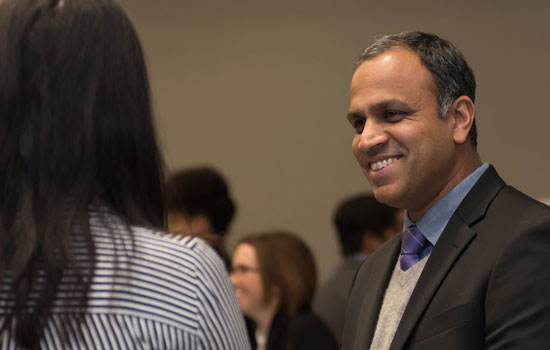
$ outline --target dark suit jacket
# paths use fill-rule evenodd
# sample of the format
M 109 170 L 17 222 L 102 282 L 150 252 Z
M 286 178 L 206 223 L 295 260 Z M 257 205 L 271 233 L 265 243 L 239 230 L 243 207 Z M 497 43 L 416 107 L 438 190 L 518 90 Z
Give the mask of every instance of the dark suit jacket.
M 341 340 L 344 323 L 346 306 L 353 280 L 357 270 L 362 261 L 358 259 L 349 257 L 344 259 L 326 281 L 317 289 L 312 305 L 313 310 L 325 323 L 331 330 L 338 344 L 341 345 Z
M 330 331 L 324 323 L 318 317 L 311 313 L 307 312 L 302 312 L 290 318 L 280 313 L 276 314 L 271 324 L 266 346 L 266 350 L 337 350 L 338 347 Z M 247 327 L 252 348 L 256 349 L 255 332 L 255 324 L 249 319 L 247 319 Z
M 506 185 L 491 165 L 481 177 L 453 215 L 432 252 L 412 294 L 392 342 L 391 349 L 550 349 L 550 208 Z M 372 340 L 384 294 L 400 250 L 401 234 L 394 237 L 367 259 L 358 271 L 348 304 L 343 337 L 343 349 L 368 349 Z

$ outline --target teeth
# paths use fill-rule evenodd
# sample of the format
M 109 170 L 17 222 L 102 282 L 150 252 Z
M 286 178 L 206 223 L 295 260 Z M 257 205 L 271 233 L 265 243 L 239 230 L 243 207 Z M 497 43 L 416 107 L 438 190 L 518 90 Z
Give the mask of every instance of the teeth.
M 371 170 L 376 171 L 380 170 L 386 167 L 398 159 L 396 158 L 389 158 L 375 163 L 371 163 L 370 166 L 370 168 Z

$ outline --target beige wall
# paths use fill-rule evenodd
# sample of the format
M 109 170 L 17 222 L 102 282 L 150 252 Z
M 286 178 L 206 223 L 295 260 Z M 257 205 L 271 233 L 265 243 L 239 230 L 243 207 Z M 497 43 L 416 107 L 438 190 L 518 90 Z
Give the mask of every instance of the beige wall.
M 422 30 L 436 33 L 452 41 L 462 50 L 476 74 L 478 82 L 477 107 L 480 152 L 484 160 L 493 163 L 505 180 L 532 196 L 539 198 L 550 198 L 550 163 L 547 156 L 550 125 L 550 3 L 544 1 L 427 1 L 278 1 L 125 0 L 121 3 L 132 19 L 141 37 L 150 71 L 158 128 L 169 169 L 201 164 L 214 164 L 228 177 L 239 206 L 238 216 L 232 229 L 231 242 L 246 233 L 274 228 L 289 229 L 301 235 L 313 249 L 322 277 L 326 275 L 339 256 L 330 217 L 335 204 L 346 195 L 370 190 L 351 154 L 352 130 L 345 121 L 352 61 L 375 36 L 407 30 Z

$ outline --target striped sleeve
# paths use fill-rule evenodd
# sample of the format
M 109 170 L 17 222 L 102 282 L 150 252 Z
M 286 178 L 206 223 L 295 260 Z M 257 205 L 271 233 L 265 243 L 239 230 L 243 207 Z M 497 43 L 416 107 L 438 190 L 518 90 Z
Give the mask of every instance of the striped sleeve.
M 71 295 L 72 281 L 68 279 L 60 287 L 52 306 L 52 314 L 45 328 L 40 348 L 51 349 L 174 349 L 197 350 L 249 350 L 250 347 L 243 319 L 224 265 L 216 253 L 203 241 L 197 238 L 168 235 L 143 228 L 130 227 L 113 218 L 109 225 L 105 225 L 93 214 L 90 221 L 94 237 L 97 258 L 94 275 L 88 295 L 88 304 L 83 318 L 75 307 Z M 4 323 L 9 307 L 13 302 L 13 297 L 0 288 L 0 324 Z M 0 334 L 0 349 L 16 349 L 15 344 L 8 334 L 9 325 Z
M 215 252 L 208 246 L 202 244 L 195 247 L 196 252 L 203 258 L 196 266 L 196 276 L 198 303 L 198 321 L 203 332 L 203 340 L 206 349 L 248 349 L 249 345 L 244 323 L 243 317 L 235 297 L 231 283 L 221 260 Z

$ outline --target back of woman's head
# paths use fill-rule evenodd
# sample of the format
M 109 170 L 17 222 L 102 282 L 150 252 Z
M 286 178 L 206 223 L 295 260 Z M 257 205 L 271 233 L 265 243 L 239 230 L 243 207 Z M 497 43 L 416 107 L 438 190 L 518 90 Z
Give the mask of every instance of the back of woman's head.
M 223 175 L 213 168 L 209 167 L 195 167 L 179 171 L 171 175 L 167 182 L 166 187 L 167 211 L 175 213 L 179 213 L 191 218 L 201 215 L 205 215 L 215 233 L 224 236 L 227 232 L 230 224 L 236 212 L 236 207 L 230 194 L 229 187 Z
M 0 268 L 10 270 L 13 277 L 12 293 L 18 293 L 13 314 L 21 313 L 27 302 L 27 293 L 34 283 L 38 261 L 45 267 L 47 277 L 37 310 L 40 317 L 47 314 L 50 303 L 64 270 L 76 262 L 69 239 L 76 225 L 87 235 L 88 254 L 94 259 L 94 250 L 88 227 L 88 209 L 90 205 L 107 207 L 129 223 L 161 227 L 164 223 L 162 192 L 163 167 L 153 128 L 147 74 L 139 41 L 131 23 L 119 6 L 113 0 L 2 0 L 0 4 L 0 170 L 0 187 L 2 191 L 0 198 Z M 83 298 L 88 287 L 83 283 Z
M 152 124 L 148 78 L 138 38 L 129 20 L 119 6 L 112 0 L 4 0 L 0 13 L 0 99 L 0 153 L 0 163 L 5 175 L 2 179 L 2 185 L 10 189 L 10 204 L 17 202 L 19 195 L 32 190 L 28 195 L 41 201 L 55 198 L 89 202 L 97 196 L 132 221 L 137 220 L 144 224 L 163 224 L 163 208 L 161 198 L 161 162 Z
M 268 302 L 275 297 L 274 293 L 279 293 L 280 299 L 279 311 L 289 316 L 295 315 L 296 313 L 309 310 L 312 298 L 315 291 L 317 276 L 313 254 L 304 242 L 295 235 L 288 232 L 269 232 L 244 237 L 238 243 L 247 243 L 254 247 L 256 253 L 264 289 L 264 301 Z

